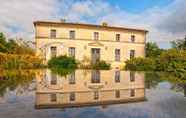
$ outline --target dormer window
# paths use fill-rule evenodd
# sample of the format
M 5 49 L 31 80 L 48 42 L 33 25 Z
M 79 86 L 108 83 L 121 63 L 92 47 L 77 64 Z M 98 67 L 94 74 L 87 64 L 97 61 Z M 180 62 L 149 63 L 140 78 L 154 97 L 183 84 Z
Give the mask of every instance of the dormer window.
M 56 38 L 56 30 L 54 29 L 53 28 L 50 32 L 50 38 Z
M 94 32 L 94 40 L 99 40 L 99 33 L 98 32 Z
M 135 35 L 131 35 L 131 42 L 135 42 Z
M 120 34 L 116 34 L 116 41 L 119 42 L 120 40 Z

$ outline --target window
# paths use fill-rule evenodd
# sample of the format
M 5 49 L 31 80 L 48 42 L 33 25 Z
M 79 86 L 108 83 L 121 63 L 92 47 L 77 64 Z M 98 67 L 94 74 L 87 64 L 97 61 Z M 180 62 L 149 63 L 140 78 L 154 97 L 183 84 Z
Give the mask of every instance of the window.
M 93 70 L 91 76 L 91 82 L 94 83 L 100 83 L 100 71 L 96 70 Z
M 68 80 L 69 78 L 69 84 L 75 84 L 75 71 L 73 71 L 69 76 Z
M 134 58 L 135 56 L 135 50 L 130 50 L 130 58 Z
M 98 32 L 94 32 L 94 40 L 99 40 L 99 33 Z
M 52 29 L 50 32 L 50 38 L 56 38 L 56 30 Z
M 130 72 L 130 81 L 133 82 L 135 81 L 135 73 L 134 72 Z
M 51 47 L 51 57 L 56 57 L 57 55 L 57 47 Z
M 135 95 L 135 91 L 136 90 L 132 89 L 130 91 L 130 97 L 134 97 Z
M 99 93 L 100 92 L 96 91 L 94 93 L 94 100 L 98 100 L 99 98 Z
M 75 39 L 75 31 L 73 30 L 71 30 L 69 36 L 70 34 L 69 38 L 70 36 L 70 39 Z
M 57 83 L 57 75 L 56 74 L 52 74 L 51 77 L 51 85 L 56 85 Z
M 131 35 L 131 42 L 135 42 L 135 35 Z
M 74 47 L 70 47 L 69 50 L 69 56 L 75 58 L 75 48 Z
M 118 83 L 120 82 L 120 71 L 115 71 L 115 82 Z
M 120 41 L 120 34 L 116 34 L 116 41 Z
M 120 98 L 120 91 L 118 90 L 116 91 L 115 92 L 115 96 L 116 98 Z
M 57 101 L 57 97 L 56 94 L 50 94 L 50 98 L 51 102 L 56 102 Z
M 73 92 L 74 93 L 70 93 L 70 101 L 75 101 L 75 93 Z
M 120 61 L 120 49 L 115 49 L 115 61 Z

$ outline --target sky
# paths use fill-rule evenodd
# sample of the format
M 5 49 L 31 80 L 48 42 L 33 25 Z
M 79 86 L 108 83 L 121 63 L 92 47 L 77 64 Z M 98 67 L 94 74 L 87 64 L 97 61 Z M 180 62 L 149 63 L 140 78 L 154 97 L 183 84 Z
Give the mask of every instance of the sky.
M 8 37 L 13 38 L 19 38 L 21 37 L 25 40 L 30 40 L 34 41 L 34 29 L 33 22 L 39 20 L 54 21 L 58 21 L 61 19 L 66 19 L 67 22 L 73 22 L 86 23 L 101 24 L 102 22 L 106 22 L 110 25 L 115 26 L 119 26 L 144 29 L 150 31 L 147 37 L 147 41 L 151 42 L 155 42 L 162 48 L 170 48 L 170 41 L 182 38 L 186 35 L 186 4 L 185 0 L 0 0 L 0 32 L 4 32 Z

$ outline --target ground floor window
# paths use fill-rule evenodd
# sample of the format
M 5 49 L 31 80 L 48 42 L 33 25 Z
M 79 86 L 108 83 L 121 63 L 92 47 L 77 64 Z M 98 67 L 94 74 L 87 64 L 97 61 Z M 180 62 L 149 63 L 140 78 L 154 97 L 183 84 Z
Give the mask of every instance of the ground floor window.
M 91 83 L 100 83 L 100 71 L 96 70 L 93 70 L 91 76 Z
M 75 48 L 74 47 L 70 47 L 69 50 L 69 56 L 75 58 Z
M 75 71 L 74 71 L 69 75 L 68 80 L 69 78 L 69 84 L 75 84 Z
M 120 82 L 120 71 L 115 71 L 115 82 L 118 83 Z
M 135 73 L 134 72 L 130 72 L 130 81 L 133 82 L 135 81 Z
M 50 49 L 51 53 L 51 57 L 56 57 L 57 55 L 57 47 L 51 47 Z
M 55 74 L 51 74 L 51 85 L 56 85 L 57 83 L 57 75 Z
M 135 56 L 135 50 L 130 50 L 130 58 L 134 58 Z
M 115 49 L 115 61 L 120 61 L 120 49 Z

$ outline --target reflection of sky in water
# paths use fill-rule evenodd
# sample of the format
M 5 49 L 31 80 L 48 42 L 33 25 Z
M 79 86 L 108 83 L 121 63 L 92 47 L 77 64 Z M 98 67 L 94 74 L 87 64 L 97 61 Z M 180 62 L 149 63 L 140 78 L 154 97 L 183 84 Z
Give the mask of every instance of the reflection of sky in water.
M 155 88 L 158 89 L 170 89 L 171 88 L 171 84 L 168 82 L 163 82 L 159 83 L 159 85 Z
M 114 105 L 99 106 L 91 107 L 76 108 L 56 109 L 35 109 L 35 91 L 34 89 L 30 91 L 25 90 L 20 93 L 16 90 L 7 93 L 4 97 L 5 101 L 4 102 L 0 102 L 0 118 L 35 118 L 63 118 L 61 117 L 68 118 L 186 118 L 186 111 L 185 113 L 186 105 L 186 97 L 185 99 L 183 93 L 179 92 L 175 92 L 174 90 L 171 90 L 172 84 L 169 83 L 164 81 L 157 84 L 155 88 L 151 89 L 146 89 L 146 95 L 147 101 L 135 103 L 130 103 Z M 33 83 L 36 81 L 32 81 Z
M 82 118 L 93 118 L 97 117 L 108 118 L 122 118 L 120 117 L 129 118 L 176 118 L 184 118 L 186 117 L 185 108 L 186 99 L 185 98 L 184 99 L 182 94 L 178 94 L 171 91 L 166 90 L 168 91 L 163 90 L 162 92 L 159 92 L 155 90 L 151 91 L 152 90 L 148 90 L 147 95 L 148 102 L 133 103 L 116 105 L 107 106 L 106 108 L 99 107 L 83 108 L 73 109 L 69 109 L 65 110 L 61 115 L 61 113 L 57 114 L 58 117 L 62 116 L 60 115 L 65 116 L 71 118 L 75 117 Z

